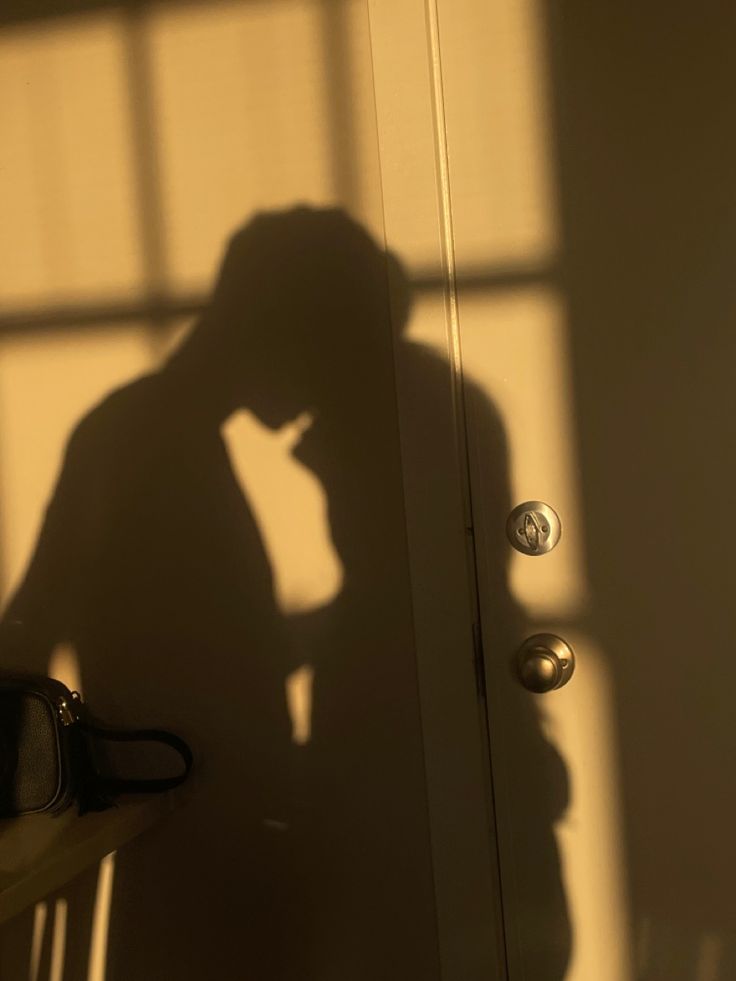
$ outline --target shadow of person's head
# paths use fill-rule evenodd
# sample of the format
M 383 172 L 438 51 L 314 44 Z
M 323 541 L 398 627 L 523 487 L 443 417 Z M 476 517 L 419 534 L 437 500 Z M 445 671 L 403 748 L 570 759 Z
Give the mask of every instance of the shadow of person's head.
M 289 210 L 257 214 L 230 238 L 208 308 L 174 360 L 189 362 L 227 401 L 229 409 L 249 408 L 267 425 L 276 428 L 305 410 L 324 413 L 362 397 L 371 383 L 377 359 L 383 356 L 392 326 L 401 331 L 407 319 L 410 305 L 408 281 L 397 259 L 379 247 L 368 233 L 343 211 L 300 206 Z

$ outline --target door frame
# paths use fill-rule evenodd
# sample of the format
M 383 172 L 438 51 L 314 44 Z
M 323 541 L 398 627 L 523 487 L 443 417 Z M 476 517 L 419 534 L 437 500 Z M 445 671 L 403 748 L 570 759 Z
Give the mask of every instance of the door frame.
M 400 258 L 419 294 L 415 316 L 423 317 L 423 332 L 430 330 L 445 361 L 441 411 L 448 422 L 441 435 L 426 432 L 421 439 L 411 421 L 417 418 L 421 393 L 413 392 L 397 361 L 397 389 L 419 696 L 421 711 L 441 975 L 443 981 L 503 981 L 507 975 L 499 868 L 474 567 L 452 231 L 437 8 L 434 0 L 368 0 L 386 248 Z M 429 451 L 434 474 L 431 489 L 421 482 Z M 422 302 L 421 288 L 432 277 L 433 302 Z M 400 293 L 392 288 L 389 268 L 389 291 L 392 298 Z

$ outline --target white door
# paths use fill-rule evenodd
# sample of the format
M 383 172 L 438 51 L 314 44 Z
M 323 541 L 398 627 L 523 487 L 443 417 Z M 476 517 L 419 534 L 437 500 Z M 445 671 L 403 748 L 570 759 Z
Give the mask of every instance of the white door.
M 526 0 L 441 0 L 381 15 L 401 42 L 377 86 L 388 241 L 410 258 L 418 294 L 408 336 L 441 353 L 451 367 L 444 429 L 433 414 L 417 425 L 418 395 L 401 373 L 410 529 L 415 537 L 416 604 L 424 691 L 430 789 L 451 786 L 443 768 L 473 713 L 457 694 L 467 649 L 448 626 L 456 609 L 447 578 L 452 503 L 475 541 L 478 609 L 483 648 L 504 931 L 497 969 L 516 981 L 723 981 L 736 976 L 736 795 L 731 774 L 736 753 L 730 608 L 735 580 L 729 542 L 734 435 L 732 271 L 734 141 L 725 26 L 684 10 L 615 11 L 593 4 L 547 5 Z M 573 648 L 577 667 L 565 688 L 531 695 L 518 680 L 516 654 L 526 637 L 554 633 Z M 530 556 L 511 548 L 505 529 L 510 508 L 533 499 L 548 503 L 561 517 L 562 540 L 550 554 Z M 469 474 L 466 500 L 443 471 L 454 451 Z M 447 832 L 437 851 L 457 870 L 463 851 Z M 492 859 L 480 849 L 477 862 L 492 880 Z M 477 825 L 468 820 L 468 847 L 478 847 Z M 426 571 L 433 557 L 443 572 Z

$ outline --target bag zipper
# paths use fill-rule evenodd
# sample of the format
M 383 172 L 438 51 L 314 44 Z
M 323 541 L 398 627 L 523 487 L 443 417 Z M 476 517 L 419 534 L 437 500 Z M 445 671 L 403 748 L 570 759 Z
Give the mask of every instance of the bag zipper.
M 79 713 L 78 708 L 81 703 L 81 697 L 77 691 L 71 691 L 68 697 L 66 694 L 58 697 L 55 703 L 58 716 L 63 726 L 67 727 L 77 722 L 79 717 Z

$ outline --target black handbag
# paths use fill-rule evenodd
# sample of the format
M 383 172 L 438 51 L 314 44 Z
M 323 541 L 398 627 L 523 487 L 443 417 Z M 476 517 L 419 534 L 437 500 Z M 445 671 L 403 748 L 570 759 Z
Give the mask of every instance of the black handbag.
M 60 813 L 76 802 L 80 812 L 109 808 L 120 793 L 147 794 L 173 789 L 186 779 L 192 764 L 192 754 L 187 742 L 166 730 L 126 730 L 108 729 L 93 723 L 80 696 L 55 679 L 14 674 L 6 677 L 0 676 L 0 817 L 6 818 L 35 813 Z M 101 771 L 99 763 L 104 742 L 149 742 L 165 744 L 177 752 L 183 761 L 183 770 L 175 776 L 133 779 Z

